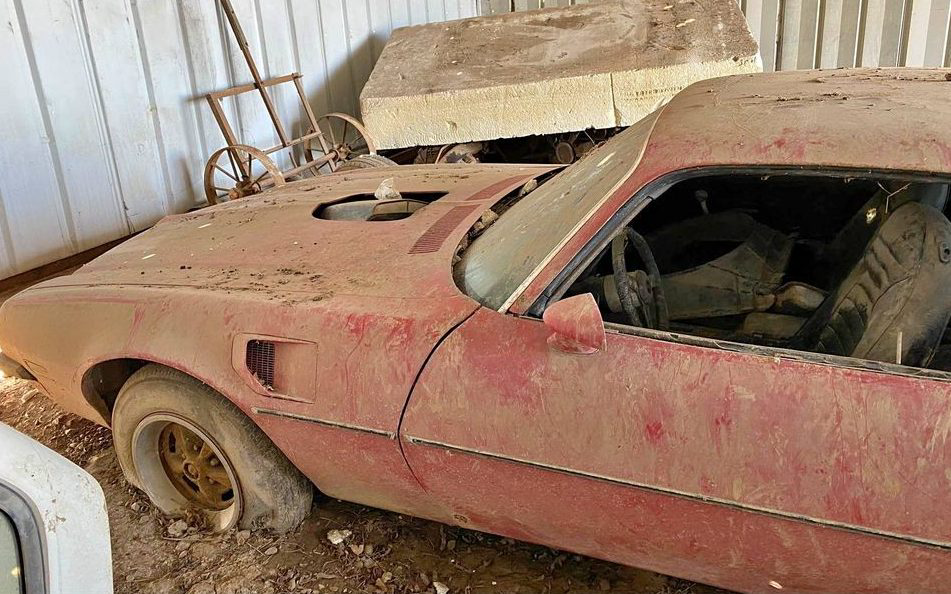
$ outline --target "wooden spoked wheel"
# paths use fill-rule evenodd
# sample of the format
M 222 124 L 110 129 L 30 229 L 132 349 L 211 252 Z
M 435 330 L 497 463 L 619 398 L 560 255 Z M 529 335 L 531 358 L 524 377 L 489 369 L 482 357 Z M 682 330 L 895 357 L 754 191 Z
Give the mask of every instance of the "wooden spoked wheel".
M 214 205 L 219 203 L 238 199 L 257 194 L 271 187 L 283 186 L 286 182 L 285 177 L 275 163 L 264 153 L 256 148 L 244 145 L 235 145 L 220 149 L 214 153 L 205 166 L 204 175 L 205 194 L 209 204 Z
M 316 121 L 319 134 L 305 146 L 305 159 L 315 164 L 311 167 L 315 174 L 322 173 L 328 173 L 336 171 L 342 163 L 363 155 L 376 155 L 376 148 L 363 125 L 353 117 L 340 113 L 331 113 L 321 117 Z M 310 130 L 311 135 L 316 131 Z

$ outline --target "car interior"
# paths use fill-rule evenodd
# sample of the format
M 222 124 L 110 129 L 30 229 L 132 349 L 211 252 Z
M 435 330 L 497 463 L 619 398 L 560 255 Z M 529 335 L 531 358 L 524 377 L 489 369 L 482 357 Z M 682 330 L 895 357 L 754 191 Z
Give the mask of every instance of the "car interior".
M 951 308 L 951 226 L 949 219 L 949 184 L 940 182 L 782 174 L 778 175 L 733 174 L 690 178 L 675 184 L 654 198 L 571 285 L 566 295 L 593 293 L 607 322 L 723 340 L 951 371 L 951 337 L 947 331 Z

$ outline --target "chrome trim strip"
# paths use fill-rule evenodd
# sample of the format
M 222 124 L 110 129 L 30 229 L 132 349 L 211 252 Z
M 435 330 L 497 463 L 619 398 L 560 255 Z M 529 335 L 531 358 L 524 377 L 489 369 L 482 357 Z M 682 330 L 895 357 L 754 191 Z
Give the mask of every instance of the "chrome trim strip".
M 251 411 L 257 414 L 266 415 L 311 423 L 331 428 L 351 430 L 389 438 L 390 439 L 396 439 L 396 434 L 392 432 L 335 421 L 331 421 L 294 413 L 272 409 L 257 407 L 252 407 Z
M 649 492 L 718 505 L 793 521 L 797 521 L 819 526 L 840 529 L 864 535 L 896 540 L 911 544 L 919 545 L 951 551 L 951 542 L 940 541 L 903 534 L 808 516 L 700 494 L 692 493 L 671 488 L 644 484 L 629 480 L 532 461 L 416 437 L 405 436 L 412 444 L 469 454 L 500 461 L 513 463 L 576 477 L 596 480 Z

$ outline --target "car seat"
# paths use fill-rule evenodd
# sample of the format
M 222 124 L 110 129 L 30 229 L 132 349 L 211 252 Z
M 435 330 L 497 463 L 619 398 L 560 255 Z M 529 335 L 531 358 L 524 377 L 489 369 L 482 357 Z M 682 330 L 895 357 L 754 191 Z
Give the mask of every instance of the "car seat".
M 847 222 L 825 249 L 821 259 L 826 263 L 831 274 L 826 280 L 827 286 L 834 287 L 843 281 L 850 271 L 852 264 L 861 257 L 872 236 L 892 213 L 906 203 L 915 202 L 930 206 L 942 212 L 945 210 L 949 196 L 949 184 L 929 183 L 904 183 L 893 181 L 885 183 Z
M 951 315 L 951 222 L 935 207 L 916 201 L 907 201 L 894 210 L 872 235 L 863 252 L 852 265 L 844 279 L 794 337 L 794 347 L 819 352 L 922 367 L 927 366 L 934 355 Z

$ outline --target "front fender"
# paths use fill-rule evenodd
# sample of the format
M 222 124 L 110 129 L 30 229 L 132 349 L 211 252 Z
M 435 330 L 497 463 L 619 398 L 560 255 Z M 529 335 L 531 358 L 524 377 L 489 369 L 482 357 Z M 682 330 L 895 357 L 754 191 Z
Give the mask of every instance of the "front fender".
M 221 339 L 221 315 L 215 299 L 200 299 L 196 291 L 160 289 L 145 287 L 47 287 L 40 285 L 18 294 L 5 302 L 0 310 L 0 346 L 7 357 L 20 364 L 39 383 L 40 389 L 64 409 L 102 425 L 109 426 L 109 412 L 102 404 L 84 394 L 83 379 L 96 365 L 113 359 L 133 359 L 161 364 L 180 370 L 208 384 L 241 406 L 240 392 L 220 370 L 229 368 L 230 343 Z M 210 336 L 217 336 L 218 340 L 205 340 Z

